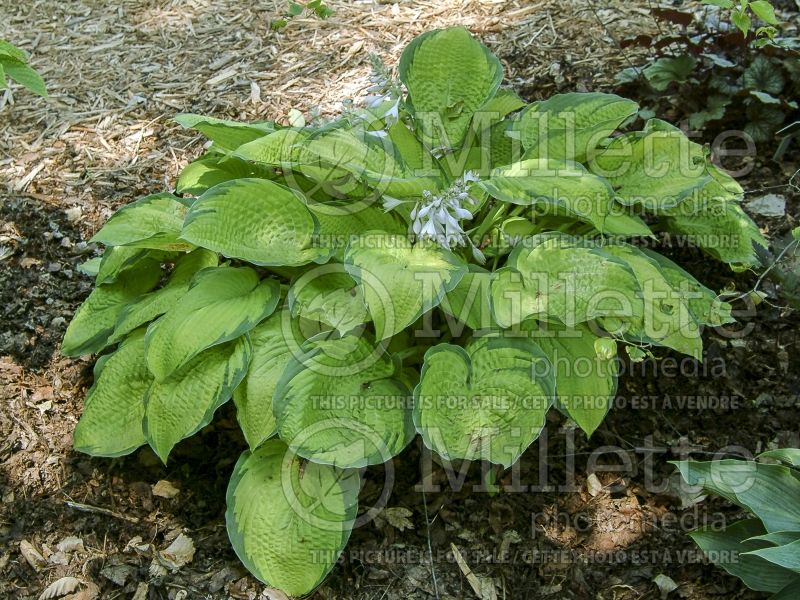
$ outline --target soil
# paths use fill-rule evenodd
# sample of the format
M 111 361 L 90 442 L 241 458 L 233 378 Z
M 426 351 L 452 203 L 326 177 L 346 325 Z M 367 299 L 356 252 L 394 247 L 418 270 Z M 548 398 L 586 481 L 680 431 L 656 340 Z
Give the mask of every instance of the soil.
M 120 459 L 95 459 L 71 451 L 71 436 L 91 379 L 91 359 L 65 359 L 57 351 L 68 321 L 93 284 L 76 266 L 96 251 L 86 241 L 118 205 L 169 186 L 181 166 L 202 151 L 202 140 L 169 124 L 168 116 L 183 109 L 243 119 L 286 113 L 289 107 L 332 109 L 338 90 L 367 88 L 365 50 L 376 49 L 391 59 L 419 30 L 463 22 L 487 39 L 509 69 L 509 82 L 529 100 L 572 89 L 611 90 L 613 73 L 624 63 L 613 43 L 614 26 L 628 31 L 653 29 L 643 2 L 586 13 L 582 3 L 472 3 L 332 4 L 338 14 L 328 23 L 305 17 L 291 22 L 284 33 L 269 32 L 268 19 L 281 13 L 282 3 L 262 2 L 241 10 L 239 3 L 195 0 L 182 9 L 179 3 L 121 2 L 16 3 L 0 28 L 0 35 L 27 47 L 51 88 L 51 105 L 14 90 L 15 103 L 0 108 L 0 195 L 0 307 L 0 598 L 37 599 L 54 581 L 72 585 L 65 594 L 41 597 L 167 599 L 281 598 L 248 575 L 229 546 L 224 523 L 225 491 L 232 466 L 245 446 L 231 404 L 223 406 L 209 426 L 176 448 L 166 468 L 147 447 Z M 706 331 L 703 363 L 660 351 L 659 360 L 630 365 L 620 379 L 616 405 L 590 440 L 553 412 L 544 433 L 512 470 L 497 474 L 498 491 L 485 489 L 484 464 L 454 465 L 455 473 L 430 458 L 417 440 L 387 467 L 368 470 L 361 505 L 367 508 L 378 500 L 388 479 L 393 481 L 386 509 L 377 519 L 355 530 L 339 564 L 312 598 L 490 598 L 707 599 L 764 597 L 705 561 L 686 533 L 697 526 L 737 520 L 744 513 L 719 499 L 701 501 L 678 491 L 671 460 L 754 453 L 777 446 L 800 446 L 800 355 L 797 351 L 800 320 L 768 279 L 761 284 L 767 298 L 756 307 L 741 308 L 734 331 Z M 741 182 L 751 196 L 774 190 L 787 196 L 787 216 L 757 220 L 770 240 L 780 240 L 800 219 L 799 193 L 785 184 L 798 166 L 796 150 L 781 165 L 759 158 Z M 664 244 L 661 249 L 712 289 L 751 290 L 758 275 L 732 273 L 692 249 Z M 225 53 L 257 52 L 266 53 L 254 80 L 264 96 L 256 103 L 243 71 L 216 86 L 203 84 L 226 70 Z M 190 563 L 170 570 L 158 556 L 181 534 L 190 537 L 196 550 Z M 587 34 L 599 48 L 592 57 L 564 58 Z M 678 585 L 673 592 L 661 592 L 661 575 Z M 70 84 L 76 72 L 84 73 L 77 87 Z M 368 41 L 350 54 L 355 39 Z

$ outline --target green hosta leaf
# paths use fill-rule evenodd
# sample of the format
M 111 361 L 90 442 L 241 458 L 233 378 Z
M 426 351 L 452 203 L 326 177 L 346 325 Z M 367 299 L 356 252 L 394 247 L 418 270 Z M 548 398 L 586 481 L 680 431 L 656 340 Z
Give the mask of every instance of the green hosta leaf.
M 473 38 L 466 29 L 459 27 L 432 31 L 415 38 L 406 48 L 401 57 L 399 69 L 400 78 L 407 87 L 422 139 L 430 146 L 454 148 L 462 144 L 473 115 L 495 96 L 502 79 L 502 66 L 497 58 L 482 44 Z
M 569 93 L 556 95 L 543 102 L 532 105 L 524 111 L 512 128 L 519 136 L 529 158 L 584 161 L 593 154 L 595 149 L 624 121 L 638 110 L 638 105 L 634 102 L 612 94 L 596 93 Z
M 161 382 L 205 349 L 237 338 L 251 329 L 274 311 L 280 296 L 279 284 L 274 280 L 259 281 L 257 273 L 249 268 L 218 267 L 206 269 L 196 274 L 189 289 L 164 316 L 149 326 L 146 338 L 147 364 L 157 381 Z
M 333 328 L 343 334 L 363 325 L 370 320 L 361 288 L 357 286 L 352 277 L 345 271 L 344 266 L 338 263 L 325 264 L 306 272 L 293 282 L 288 295 L 288 302 L 293 316 L 318 321 Z
M 76 450 L 95 456 L 115 457 L 131 453 L 146 442 L 142 427 L 142 421 L 145 409 L 144 396 L 152 380 L 144 359 L 144 330 L 132 333 L 115 352 L 97 363 L 94 383 L 87 394 L 83 413 L 74 433 L 74 446 Z
M 782 69 L 778 68 L 770 59 L 764 56 L 757 56 L 753 60 L 744 73 L 743 82 L 746 89 L 768 93 L 774 95 L 778 95 L 783 89 L 785 82 L 782 73 Z
M 642 71 L 652 87 L 657 91 L 664 91 L 672 83 L 682 83 L 687 81 L 691 75 L 697 63 L 697 59 L 689 54 L 676 57 L 666 57 L 658 59 L 652 62 L 646 67 Z
M 643 131 L 624 135 L 617 138 L 590 163 L 592 171 L 607 178 L 616 191 L 618 200 L 626 205 L 640 205 L 649 210 L 660 210 L 672 208 L 692 195 L 700 192 L 714 181 L 714 177 L 709 173 L 703 149 L 689 140 L 682 131 L 662 121 L 651 119 Z
M 779 546 L 793 543 L 800 540 L 800 531 L 785 531 L 781 532 L 776 532 L 755 536 L 748 539 L 753 540 L 761 540 L 766 541 L 777 546 Z
M 565 214 L 591 224 L 600 232 L 606 232 L 605 221 L 614 208 L 614 192 L 610 185 L 602 178 L 589 173 L 581 164 L 530 159 L 516 163 L 508 168 L 496 170 L 490 179 L 484 180 L 477 184 L 494 198 L 517 205 L 534 206 L 545 214 Z
M 235 389 L 233 397 L 237 410 L 237 418 L 248 445 L 254 450 L 278 431 L 273 412 L 273 395 L 282 374 L 293 357 L 302 354 L 300 346 L 303 340 L 297 331 L 296 325 L 285 312 L 281 311 L 272 315 L 249 332 L 253 348 L 253 353 L 248 372 L 240 385 Z
M 800 541 L 794 541 L 794 542 L 778 546 L 749 551 L 747 555 L 760 557 L 772 564 L 788 569 L 796 573 L 800 573 Z
M 800 530 L 800 504 L 796 500 L 800 495 L 800 481 L 791 468 L 780 465 L 771 465 L 739 460 L 722 460 L 706 462 L 686 461 L 674 462 L 684 479 L 691 485 L 700 485 L 707 491 L 718 495 L 737 505 L 750 511 L 762 521 L 767 532 L 792 531 Z M 752 537 L 759 534 L 755 533 L 747 537 Z
M 9 77 L 33 93 L 45 98 L 49 97 L 48 96 L 45 83 L 38 73 L 24 62 L 12 57 L 5 55 L 0 55 L 0 66 L 2 66 L 5 76 Z
M 437 306 L 445 293 L 454 287 L 467 271 L 467 264 L 453 253 L 433 244 L 419 243 L 413 246 L 405 235 L 389 235 L 383 232 L 371 231 L 350 242 L 345 258 L 345 269 L 359 284 L 375 326 L 378 341 L 390 337 L 403 330 L 426 312 Z
M 546 328 L 531 331 L 531 335 L 553 367 L 559 406 L 587 435 L 591 435 L 601 423 L 612 404 L 617 388 L 617 375 L 616 346 L 613 340 L 599 337 L 586 326 L 568 329 L 550 323 Z M 610 342 L 609 352 L 598 352 L 596 343 L 599 339 Z
M 218 258 L 216 254 L 204 249 L 197 249 L 179 259 L 167 284 L 161 289 L 142 295 L 126 306 L 120 314 L 109 343 L 116 343 L 125 337 L 128 333 L 165 313 L 188 291 L 191 280 L 197 272 L 205 268 L 216 267 L 218 263 Z
M 145 400 L 146 409 L 144 421 L 144 430 L 148 443 L 165 464 L 172 449 L 179 441 L 192 435 L 210 422 L 216 409 L 230 399 L 234 390 L 247 372 L 252 353 L 252 347 L 249 337 L 245 334 L 236 340 L 205 350 L 161 382 L 153 382 L 147 393 Z
M 313 133 L 308 129 L 287 129 L 279 130 L 239 147 L 233 155 L 240 159 L 269 166 L 276 166 L 285 169 L 289 169 L 300 162 L 303 149 L 303 142 Z
M 640 248 L 642 252 L 653 261 L 657 262 L 662 274 L 674 289 L 685 297 L 692 315 L 698 323 L 715 327 L 724 324 L 734 322 L 735 319 L 731 316 L 731 304 L 721 301 L 715 293 L 701 284 L 690 274 L 664 256 L 646 248 Z
M 724 200 L 710 199 L 704 202 L 681 204 L 674 211 L 670 211 L 663 225 L 668 231 L 685 236 L 689 241 L 720 261 L 733 265 L 754 266 L 760 262 L 754 249 L 753 243 L 765 248 L 769 245 L 756 225 L 736 203 Z
M 343 260 L 346 247 L 349 242 L 365 231 L 378 230 L 391 234 L 406 234 L 407 226 L 394 210 L 387 212 L 378 206 L 351 202 L 343 203 L 311 204 L 309 207 L 319 222 L 319 232 L 316 239 L 319 247 L 328 249 L 337 260 Z
M 224 151 L 232 151 L 247 143 L 267 135 L 275 130 L 274 124 L 269 122 L 261 123 L 243 123 L 199 115 L 186 113 L 177 115 L 174 120 L 184 128 L 197 130 L 214 142 L 215 146 Z
M 771 600 L 794 600 L 800 596 L 800 578 L 796 578 L 796 579 L 782 588 L 769 599 Z
M 183 169 L 176 184 L 176 192 L 180 194 L 200 195 L 217 184 L 236 179 L 247 178 L 258 178 L 271 179 L 275 178 L 275 172 L 272 168 L 259 165 L 228 155 L 208 155 L 192 162 Z
M 68 327 L 60 351 L 67 356 L 76 356 L 96 352 L 105 347 L 119 317 L 126 305 L 142 294 L 153 288 L 158 282 L 161 276 L 160 262 L 153 260 L 145 260 L 120 274 L 113 283 L 98 285 L 79 308 Z
M 90 242 L 102 243 L 108 246 L 124 246 L 171 251 L 185 251 L 193 249 L 192 245 L 178 239 L 188 207 L 186 202 L 169 193 L 162 193 L 144 197 L 118 210 L 92 238 Z
M 627 264 L 597 247 L 582 247 L 579 241 L 568 236 L 554 235 L 532 238 L 517 246 L 509 257 L 507 265 L 494 273 L 491 288 L 494 315 L 500 327 L 511 327 L 531 317 L 549 320 L 553 319 L 570 326 L 603 316 L 629 316 L 641 315 L 641 301 L 634 296 L 639 290 L 638 280 Z
M 454 288 L 447 292 L 441 304 L 441 308 L 444 312 L 473 330 L 487 329 L 496 326 L 491 313 L 491 297 L 490 293 L 491 273 L 483 268 L 470 264 L 469 272 L 465 273 Z M 456 328 L 451 324 L 451 330 Z
M 130 247 L 108 247 L 101 257 L 96 276 L 96 285 L 106 284 L 115 282 L 121 274 L 132 269 L 141 267 L 146 263 L 152 266 L 171 259 L 177 254 Z
M 512 139 L 511 134 L 510 125 L 507 121 L 503 121 L 492 126 L 489 135 L 490 163 L 488 167 L 489 172 L 491 169 L 511 164 L 522 156 L 522 149 L 519 141 Z M 478 171 L 482 176 L 487 173 L 487 169 L 480 169 L 479 167 Z
M 791 466 L 796 467 L 800 467 L 800 449 L 792 448 L 785 448 L 781 449 L 777 449 L 764 452 L 758 455 L 759 458 L 769 458 L 774 459 Z
M 81 263 L 76 267 L 77 271 L 90 277 L 97 277 L 100 267 L 101 263 L 103 259 L 100 255 L 87 260 Z
M 609 324 L 618 320 L 623 321 L 622 331 L 616 331 L 641 342 L 650 342 L 669 347 L 699 359 L 702 355 L 702 344 L 699 325 L 690 309 L 684 294 L 674 289 L 661 270 L 658 262 L 650 258 L 636 247 L 626 244 L 604 245 L 603 250 L 628 264 L 636 276 L 641 292 L 639 296 L 643 302 L 641 313 L 635 310 L 634 315 L 604 319 L 603 324 L 607 329 Z M 617 327 L 611 327 L 612 332 Z
M 314 238 L 318 231 L 318 222 L 306 206 L 300 194 L 271 181 L 249 178 L 222 183 L 210 189 L 195 201 L 186 218 L 181 236 L 186 241 L 218 252 L 228 257 L 241 259 L 257 265 L 296 266 L 328 257 L 328 251 L 314 246 Z
M 396 162 L 390 150 L 391 146 L 361 130 L 338 128 L 309 137 L 303 142 L 301 158 L 301 168 L 310 167 L 341 169 L 359 178 L 370 176 L 377 180 L 402 173 L 401 165 Z
M 383 463 L 399 453 L 414 436 L 409 405 L 410 392 L 402 381 L 397 378 L 398 365 L 387 356 L 381 346 L 376 346 L 364 337 L 347 336 L 339 339 L 319 341 L 311 344 L 308 352 L 294 359 L 286 369 L 274 394 L 274 411 L 278 424 L 279 435 L 297 454 L 317 463 L 334 464 L 341 467 L 357 467 Z
M 387 129 L 389 139 L 394 149 L 404 166 L 406 172 L 413 172 L 417 170 L 429 169 L 433 169 L 435 174 L 439 175 L 438 168 L 430 154 L 422 143 L 403 121 L 398 121 Z
M 750 588 L 758 591 L 777 592 L 798 577 L 792 571 L 773 564 L 747 551 L 768 545 L 768 542 L 747 540 L 764 532 L 763 526 L 755 519 L 747 519 L 733 524 L 722 531 L 715 531 L 711 528 L 700 529 L 689 534 L 692 538 L 714 564 L 723 568 L 730 574 L 740 578 Z
M 493 122 L 498 122 L 511 113 L 522 109 L 526 107 L 526 103 L 512 90 L 508 89 L 499 89 L 493 98 L 486 103 L 481 109 L 481 112 L 490 114 Z
M 358 471 L 344 471 L 330 466 L 304 462 L 289 451 L 280 440 L 270 440 L 254 452 L 244 452 L 234 468 L 228 488 L 226 519 L 228 534 L 236 554 L 249 571 L 265 584 L 279 589 L 292 596 L 303 596 L 316 588 L 334 566 L 349 537 L 356 517 L 360 484 Z
M 611 207 L 609 213 L 605 218 L 603 222 L 604 232 L 609 235 L 623 238 L 640 237 L 654 237 L 653 233 L 642 218 L 635 214 L 630 214 L 630 208 L 615 202 Z
M 439 344 L 426 352 L 420 381 L 414 392 L 414 423 L 426 445 L 447 460 L 484 460 L 510 467 L 538 436 L 545 423 L 546 413 L 553 400 L 555 386 L 550 366 L 540 349 L 527 339 L 478 338 L 464 348 L 448 344 Z

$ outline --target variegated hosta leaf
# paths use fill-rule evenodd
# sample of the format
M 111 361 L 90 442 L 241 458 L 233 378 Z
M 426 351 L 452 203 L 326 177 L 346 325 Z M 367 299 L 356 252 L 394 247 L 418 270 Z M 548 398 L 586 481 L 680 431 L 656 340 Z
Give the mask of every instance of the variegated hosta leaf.
M 414 423 L 427 446 L 446 459 L 486 460 L 509 468 L 538 436 L 545 423 L 546 414 L 554 399 L 555 385 L 551 367 L 539 347 L 528 339 L 485 337 L 473 340 L 465 348 L 448 344 L 440 344 L 426 352 L 420 381 L 414 392 Z
M 287 128 L 278 130 L 270 134 L 239 147 L 233 155 L 243 160 L 258 163 L 263 165 L 279 167 L 283 169 L 290 169 L 299 163 L 303 147 L 302 142 L 311 135 L 312 129 L 293 129 Z
M 629 266 L 619 259 L 607 253 L 600 247 L 583 244 L 575 238 L 554 234 L 530 238 L 516 247 L 509 257 L 507 266 L 494 272 L 491 287 L 492 302 L 495 319 L 501 327 L 512 327 L 531 317 L 559 322 L 571 326 L 605 315 L 641 315 L 641 300 L 635 296 L 639 289 L 639 283 Z
M 736 196 L 733 186 L 738 187 L 730 178 L 709 165 L 703 147 L 690 141 L 683 131 L 657 119 L 649 120 L 643 130 L 618 137 L 596 156 L 590 165 L 592 171 L 607 179 L 616 190 L 618 201 L 626 205 L 636 205 L 657 213 L 661 213 L 675 207 L 690 198 L 722 197 L 730 199 Z
M 569 329 L 556 324 L 548 324 L 543 329 L 532 328 L 529 335 L 539 345 L 553 367 L 559 407 L 589 436 L 600 425 L 612 404 L 617 388 L 616 344 L 612 339 L 600 337 L 584 325 Z
M 492 125 L 500 121 L 511 113 L 518 111 L 526 107 L 526 103 L 513 90 L 507 89 L 499 89 L 493 98 L 484 105 L 481 110 L 489 116 L 489 121 Z
M 350 202 L 346 203 L 316 203 L 308 206 L 319 222 L 319 232 L 316 239 L 319 247 L 328 249 L 337 260 L 343 260 L 345 250 L 349 242 L 362 232 L 374 230 L 384 232 L 388 234 L 405 234 L 408 228 L 395 211 L 384 211 L 379 205 Z
M 296 598 L 309 593 L 319 585 L 336 563 L 349 538 L 357 513 L 360 478 L 357 470 L 344 471 L 331 466 L 305 462 L 294 454 L 279 440 L 269 440 L 257 450 L 243 453 L 235 467 L 228 487 L 226 521 L 229 538 L 238 557 L 251 573 L 268 586 L 277 588 Z
M 718 295 L 700 283 L 690 274 L 669 259 L 658 253 L 646 248 L 639 248 L 646 256 L 657 263 L 663 275 L 675 290 L 683 295 L 695 320 L 700 324 L 714 327 L 733 322 L 735 320 L 731 315 L 731 305 L 719 299 Z
M 461 145 L 474 114 L 493 98 L 499 87 L 503 74 L 502 66 L 496 57 L 464 28 L 450 28 L 428 32 L 414 39 L 405 49 L 400 59 L 399 76 L 407 88 L 421 136 L 426 144 L 432 147 L 454 148 Z
M 630 316 L 618 316 L 601 319 L 603 326 L 614 334 L 621 334 L 639 341 L 670 347 L 699 359 L 702 354 L 702 342 L 699 324 L 690 310 L 685 294 L 673 288 L 662 272 L 657 262 L 651 259 L 637 248 L 627 244 L 610 244 L 603 247 L 604 251 L 625 262 L 633 271 L 639 283 L 640 292 L 636 300 L 643 305 L 641 310 L 634 310 Z
M 544 101 L 530 105 L 513 125 L 526 151 L 525 158 L 572 160 L 582 162 L 593 155 L 595 149 L 629 117 L 638 111 L 638 105 L 634 102 L 612 94 L 596 93 L 568 93 L 556 95 Z
M 257 265 L 296 266 L 326 259 L 329 251 L 315 246 L 315 237 L 319 230 L 318 221 L 307 207 L 299 193 L 271 181 L 261 179 L 245 178 L 219 184 L 206 192 L 195 201 L 186 217 L 181 235 L 182 239 L 198 246 L 210 249 L 232 258 L 238 258 Z
M 338 263 L 332 263 L 310 269 L 293 282 L 288 294 L 288 301 L 292 316 L 319 322 L 333 328 L 342 334 L 348 333 L 370 321 L 362 291 L 350 275 L 345 271 L 344 266 Z
M 427 168 L 417 168 L 404 163 L 390 136 L 371 136 L 369 131 L 356 128 L 341 128 L 304 139 L 297 169 L 318 181 L 335 180 L 338 173 L 348 173 L 357 180 L 369 184 L 369 194 L 366 189 L 360 192 L 346 181 L 334 184 L 334 188 L 349 196 L 361 195 L 387 195 L 395 197 L 420 196 L 424 190 L 435 190 L 443 185 L 433 158 L 423 156 L 423 162 Z
M 446 314 L 473 330 L 488 329 L 496 325 L 492 316 L 490 287 L 491 283 L 491 272 L 475 265 L 469 265 L 469 272 L 465 273 L 456 286 L 446 293 L 440 306 Z M 455 326 L 451 324 L 449 329 L 454 330 Z
M 188 210 L 188 202 L 168 193 L 161 193 L 142 198 L 119 209 L 89 241 L 112 246 L 126 246 L 171 251 L 187 251 L 193 249 L 192 245 L 179 239 L 184 218 Z
M 216 253 L 203 249 L 197 249 L 183 256 L 177 263 L 166 285 L 160 289 L 140 296 L 126 306 L 120 314 L 111 337 L 108 343 L 115 343 L 123 339 L 128 333 L 163 314 L 168 310 L 188 291 L 190 283 L 195 274 L 202 269 L 217 266 L 218 260 Z
M 614 201 L 614 191 L 606 180 L 590 173 L 581 164 L 550 160 L 529 159 L 518 162 L 511 166 L 495 170 L 490 178 L 482 181 L 478 185 L 496 199 L 514 204 L 534 207 L 542 214 L 568 216 L 591 224 L 600 232 L 615 235 L 653 235 L 644 223 L 625 214 L 626 209 Z
M 405 235 L 391 235 L 378 231 L 370 231 L 351 241 L 345 256 L 345 268 L 359 284 L 375 327 L 378 340 L 386 339 L 405 329 L 427 311 L 437 306 L 445 293 L 453 288 L 467 271 L 467 264 L 453 253 L 433 243 L 420 242 L 413 246 Z
M 252 347 L 249 337 L 245 334 L 236 340 L 210 348 L 202 352 L 161 382 L 154 381 L 146 393 L 145 403 L 144 430 L 147 441 L 165 464 L 172 449 L 179 441 L 192 435 L 210 422 L 216 409 L 230 399 L 234 390 L 247 372 L 252 353 Z
M 441 176 L 441 172 L 433 157 L 409 127 L 403 121 L 398 121 L 387 129 L 388 137 L 396 154 L 404 166 L 406 172 L 420 174 L 427 171 L 437 177 Z
M 235 150 L 242 145 L 269 134 L 275 130 L 274 124 L 269 122 L 259 123 L 244 123 L 219 119 L 196 114 L 184 113 L 176 116 L 174 120 L 184 128 L 197 130 L 214 142 L 215 147 L 227 152 Z
M 146 354 L 148 366 L 157 381 L 161 382 L 205 349 L 237 338 L 251 329 L 274 311 L 280 296 L 279 284 L 274 280 L 259 281 L 257 273 L 249 268 L 218 267 L 203 270 L 196 275 L 187 293 L 180 298 L 170 310 L 148 328 L 146 339 Z
M 243 178 L 252 178 L 275 179 L 275 170 L 270 167 L 255 164 L 233 156 L 210 153 L 190 163 L 181 171 L 176 186 L 176 193 L 183 194 L 200 195 L 216 185 L 228 181 Z
M 278 424 L 279 435 L 297 454 L 315 462 L 347 467 L 357 467 L 383 463 L 399 453 L 413 438 L 409 390 L 397 376 L 398 366 L 383 350 L 365 337 L 346 336 L 342 338 L 312 342 L 307 353 L 294 359 L 287 367 L 274 394 L 274 411 Z
M 95 368 L 95 380 L 86 397 L 83 413 L 74 433 L 74 446 L 76 450 L 95 456 L 115 457 L 131 453 L 146 442 L 142 427 L 142 421 L 145 410 L 144 396 L 152 381 L 152 376 L 146 367 L 144 355 L 144 329 L 131 334 L 114 353 L 99 360 Z
M 713 257 L 738 269 L 743 269 L 761 264 L 753 246 L 756 245 L 767 248 L 768 244 L 758 227 L 739 205 L 732 201 L 717 198 L 704 201 L 686 201 L 668 212 L 663 222 L 665 229 L 687 239 Z
M 283 310 L 273 314 L 249 332 L 253 348 L 253 354 L 248 371 L 243 381 L 234 391 L 233 399 L 237 409 L 237 420 L 252 451 L 277 432 L 277 425 L 273 411 L 273 395 L 283 372 L 292 358 L 301 354 L 302 337 L 297 330 L 297 322 L 292 320 Z
M 369 174 L 376 179 L 401 175 L 403 166 L 395 161 L 390 142 L 367 134 L 364 130 L 353 128 L 337 128 L 330 131 L 325 131 L 310 137 L 303 141 L 299 168 L 316 167 L 321 169 L 332 168 L 340 169 L 360 179 Z
M 98 285 L 76 312 L 66 331 L 60 352 L 67 356 L 76 356 L 97 352 L 106 346 L 120 315 L 126 306 L 137 297 L 155 287 L 161 276 L 160 262 L 154 259 L 146 258 L 137 262 L 133 267 L 121 272 L 112 283 Z
M 98 285 L 115 282 L 120 275 L 126 271 L 135 268 L 139 268 L 144 263 L 157 263 L 168 262 L 180 255 L 179 253 L 145 249 L 123 246 L 113 246 L 105 249 L 100 261 L 96 276 L 96 284 Z

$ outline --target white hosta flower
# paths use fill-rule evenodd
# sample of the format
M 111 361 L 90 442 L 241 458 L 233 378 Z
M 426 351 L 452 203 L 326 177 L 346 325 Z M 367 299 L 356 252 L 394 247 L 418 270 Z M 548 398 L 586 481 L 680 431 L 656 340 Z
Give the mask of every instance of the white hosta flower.
M 412 219 L 411 231 L 419 240 L 429 239 L 438 242 L 443 248 L 450 249 L 457 246 L 472 245 L 462 226 L 461 221 L 473 219 L 473 212 L 465 206 L 473 207 L 477 202 L 469 195 L 469 183 L 478 180 L 477 175 L 468 171 L 448 189 L 435 196 L 429 191 L 423 192 L 423 199 L 417 203 L 410 215 Z

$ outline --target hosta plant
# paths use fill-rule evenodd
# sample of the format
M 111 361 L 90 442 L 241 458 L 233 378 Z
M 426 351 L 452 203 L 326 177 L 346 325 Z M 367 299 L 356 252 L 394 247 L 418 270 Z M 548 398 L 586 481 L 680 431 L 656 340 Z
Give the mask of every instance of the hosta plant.
M 150 195 L 120 209 L 93 238 L 106 252 L 83 267 L 98 283 L 67 329 L 62 349 L 66 355 L 100 354 L 75 437 L 76 449 L 94 455 L 119 457 L 147 443 L 165 463 L 176 444 L 208 424 L 219 406 L 232 399 L 248 447 L 234 468 L 228 492 L 227 527 L 236 553 L 257 578 L 296 596 L 314 589 L 334 565 L 359 517 L 358 494 L 365 467 L 392 460 L 419 434 L 424 444 L 444 460 L 482 460 L 509 468 L 538 436 L 551 409 L 563 412 L 589 435 L 599 426 L 615 394 L 618 348 L 638 359 L 657 345 L 700 358 L 702 328 L 730 322 L 730 307 L 672 261 L 646 247 L 658 228 L 686 236 L 711 256 L 738 268 L 756 264 L 753 245 L 766 242 L 738 205 L 740 186 L 710 162 L 705 149 L 665 122 L 652 119 L 643 131 L 617 132 L 638 109 L 634 102 L 608 94 L 566 94 L 528 105 L 501 85 L 503 70 L 498 59 L 461 27 L 424 33 L 404 49 L 395 80 L 392 70 L 377 67 L 367 108 L 314 127 L 287 127 L 271 122 L 240 123 L 195 115 L 179 115 L 178 122 L 209 137 L 211 148 L 181 173 L 175 192 Z
M 686 482 L 704 491 L 721 497 L 749 512 L 754 516 L 735 522 L 722 529 L 710 527 L 702 528 L 690 533 L 693 540 L 707 555 L 712 562 L 743 581 L 750 589 L 772 593 L 771 600 L 794 600 L 800 596 L 800 471 L 800 449 L 784 448 L 764 452 L 757 458 L 773 460 L 773 465 L 762 462 L 729 459 L 705 462 L 683 461 L 675 463 Z

